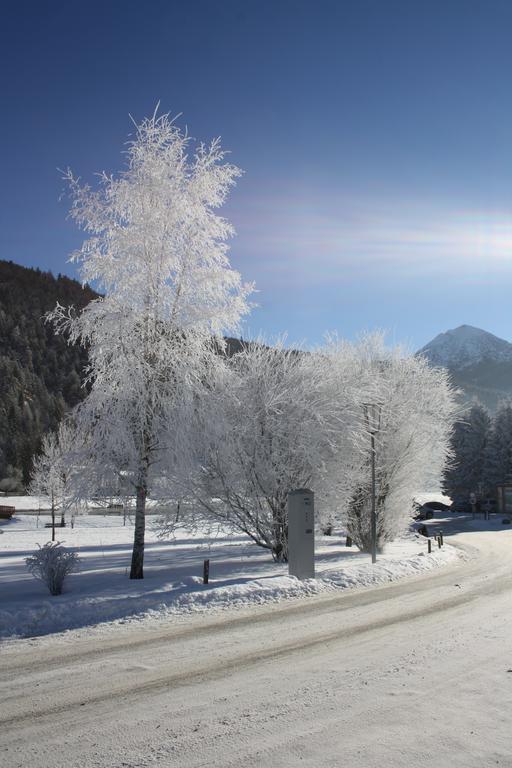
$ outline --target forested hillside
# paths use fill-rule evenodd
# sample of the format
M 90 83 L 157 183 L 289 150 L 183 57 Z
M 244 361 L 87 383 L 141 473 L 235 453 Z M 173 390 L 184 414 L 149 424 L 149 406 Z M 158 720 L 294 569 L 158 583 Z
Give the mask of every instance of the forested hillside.
M 10 262 L 0 261 L 0 490 L 13 490 L 16 484 L 20 489 L 29 479 L 32 458 L 39 446 L 41 435 L 48 429 L 56 426 L 66 409 L 75 405 L 84 395 L 81 385 L 82 371 L 87 358 L 85 350 L 75 346 L 69 346 L 64 338 L 55 335 L 50 325 L 44 323 L 43 315 L 59 301 L 63 305 L 84 306 L 97 295 L 88 287 L 82 288 L 79 283 L 65 276 L 54 277 L 51 273 L 26 268 Z

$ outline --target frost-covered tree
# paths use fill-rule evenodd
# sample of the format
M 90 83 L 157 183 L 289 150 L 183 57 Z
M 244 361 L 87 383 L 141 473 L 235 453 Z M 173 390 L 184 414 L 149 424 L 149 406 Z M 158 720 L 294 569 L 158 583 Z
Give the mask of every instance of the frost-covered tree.
M 485 461 L 485 476 L 486 488 L 490 494 L 495 494 L 497 485 L 509 481 L 512 476 L 512 401 L 507 400 L 500 403 L 494 418 L 493 424 L 487 447 Z
M 154 493 L 162 478 L 169 478 L 187 454 L 189 425 L 194 412 L 194 399 L 218 361 L 223 331 L 236 329 L 241 316 L 248 311 L 247 297 L 252 287 L 241 283 L 240 275 L 229 266 L 227 240 L 234 234 L 231 225 L 214 211 L 222 205 L 241 170 L 226 161 L 218 139 L 193 149 L 190 140 L 167 115 L 155 115 L 139 124 L 126 152 L 127 168 L 118 176 L 102 174 L 98 190 L 82 184 L 69 172 L 67 176 L 73 201 L 71 217 L 90 235 L 73 257 L 80 265 L 83 282 L 93 283 L 105 296 L 89 303 L 77 316 L 58 306 L 51 316 L 58 330 L 68 333 L 69 340 L 87 345 L 89 352 L 88 384 L 91 392 L 75 413 L 76 420 L 86 439 L 88 465 L 94 464 L 96 482 L 111 485 L 109 473 L 122 471 L 132 484 L 136 498 L 135 529 L 130 578 L 143 578 L 146 499 L 150 488 Z
M 323 350 L 307 353 L 252 344 L 230 361 L 225 380 L 219 382 L 203 405 L 203 431 L 208 449 L 198 462 L 200 483 L 194 489 L 195 503 L 187 507 L 197 515 L 197 505 L 202 511 L 201 521 L 214 520 L 250 536 L 256 543 L 270 550 L 277 561 L 287 559 L 287 493 L 294 488 L 310 487 L 315 491 L 317 515 L 321 522 L 341 518 L 355 542 L 362 550 L 369 550 L 371 542 L 370 523 L 371 500 L 370 437 L 362 406 L 369 401 L 380 405 L 380 421 L 376 444 L 378 547 L 391 540 L 409 523 L 413 494 L 439 480 L 449 448 L 449 436 L 455 412 L 455 399 L 445 371 L 431 368 L 425 360 L 404 355 L 400 349 L 386 349 L 378 333 L 353 344 L 332 340 Z
M 486 408 L 479 403 L 475 403 L 471 407 L 454 426 L 450 441 L 451 447 L 451 458 L 446 467 L 443 480 L 443 488 L 446 493 L 453 498 L 460 496 L 468 497 L 472 493 L 487 494 L 489 491 L 485 468 L 486 460 L 492 425 L 492 420 Z
M 455 398 L 446 373 L 443 369 L 431 368 L 424 359 L 406 355 L 400 348 L 386 349 L 381 334 L 365 337 L 356 345 L 334 344 L 327 350 L 332 359 L 332 366 L 342 373 L 348 364 L 358 377 L 359 428 L 351 431 L 352 449 L 343 462 L 345 481 L 341 508 L 342 518 L 352 538 L 362 550 L 371 551 L 371 515 L 372 497 L 370 432 L 375 427 L 377 542 L 378 549 L 395 538 L 408 522 L 414 495 L 418 490 L 439 482 L 449 450 L 449 438 L 456 411 Z M 365 404 L 378 405 L 378 422 L 375 426 L 367 424 L 365 417 Z
M 29 488 L 31 494 L 48 498 L 51 505 L 52 531 L 52 541 L 55 541 L 56 512 L 60 512 L 61 520 L 61 526 L 65 526 L 65 514 L 71 507 L 73 503 L 72 478 L 73 473 L 76 468 L 73 457 L 77 449 L 77 436 L 76 429 L 72 421 L 66 419 L 60 423 L 56 431 L 47 433 L 43 438 L 40 453 L 34 458 L 31 481 Z
M 199 471 L 188 489 L 193 489 L 195 512 L 199 509 L 201 521 L 217 521 L 230 528 L 247 534 L 254 542 L 270 551 L 275 561 L 287 560 L 287 494 L 293 489 L 310 487 L 315 490 L 318 506 L 325 502 L 326 474 L 333 468 L 335 456 L 346 434 L 340 421 L 340 412 L 346 404 L 336 401 L 328 384 L 329 372 L 322 357 L 286 349 L 281 341 L 271 348 L 261 343 L 251 343 L 229 361 L 223 378 L 219 380 L 203 404 L 202 432 L 207 436 L 206 450 L 198 461 Z

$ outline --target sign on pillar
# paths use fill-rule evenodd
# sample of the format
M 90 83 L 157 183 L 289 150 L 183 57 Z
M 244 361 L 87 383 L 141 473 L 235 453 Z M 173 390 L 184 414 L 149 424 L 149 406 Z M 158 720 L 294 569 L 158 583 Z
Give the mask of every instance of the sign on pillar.
M 314 493 L 308 489 L 299 489 L 288 493 L 288 556 L 289 574 L 302 579 L 315 578 L 314 551 Z

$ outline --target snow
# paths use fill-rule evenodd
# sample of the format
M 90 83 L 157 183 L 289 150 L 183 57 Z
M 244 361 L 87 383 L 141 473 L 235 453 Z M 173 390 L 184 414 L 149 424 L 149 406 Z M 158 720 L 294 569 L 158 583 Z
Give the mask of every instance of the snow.
M 4 644 L 1 653 L 0 755 L 4 767 L 93 768 L 171 766 L 182 768 L 340 768 L 486 768 L 510 765 L 512 746 L 509 711 L 512 701 L 510 614 L 512 610 L 511 531 L 485 522 L 451 518 L 453 540 L 459 547 L 472 548 L 473 556 L 432 571 L 426 578 L 406 579 L 369 590 L 359 589 L 318 595 L 307 600 L 250 607 L 245 612 L 188 616 L 185 623 L 129 624 L 108 635 L 98 630 L 81 636 L 73 632 Z M 467 531 L 454 533 L 459 525 Z
M 490 360 L 498 362 L 512 362 L 512 344 L 481 329 L 468 325 L 463 325 L 459 327 L 440 334 L 421 349 L 418 354 L 426 357 L 433 365 L 459 369 L 474 365 L 484 360 Z
M 458 555 L 453 547 L 435 548 L 429 556 L 425 539 L 411 532 L 407 537 L 388 546 L 375 565 L 355 547 L 345 548 L 345 536 L 317 536 L 315 579 L 301 581 L 287 575 L 287 565 L 273 563 L 268 552 L 258 547 L 243 536 L 221 533 L 211 540 L 205 533 L 191 534 L 179 530 L 174 541 L 159 541 L 152 529 L 152 522 L 156 517 L 149 516 L 146 543 L 145 578 L 141 581 L 128 579 L 133 533 L 131 520 L 124 528 L 122 516 L 98 514 L 78 517 L 74 528 L 56 529 L 56 537 L 67 547 L 75 548 L 81 559 L 81 572 L 68 576 L 62 596 L 51 597 L 45 587 L 28 573 L 24 560 L 35 548 L 49 540 L 51 532 L 43 526 L 51 519 L 48 514 L 20 514 L 0 524 L 0 637 L 35 636 L 75 629 L 86 632 L 100 623 L 109 622 L 111 630 L 120 624 L 161 622 L 191 614 L 229 610 L 358 587 L 368 587 L 415 575 L 454 560 Z M 202 585 L 203 561 L 210 559 L 210 584 Z M 31 500 L 18 497 L 15 505 L 22 510 L 30 507 Z
M 41 499 L 31 496 L 10 495 L 0 494 L 0 506 L 14 506 L 17 512 L 24 511 L 41 511 L 50 509 L 50 501 L 46 498 L 41 498 Z

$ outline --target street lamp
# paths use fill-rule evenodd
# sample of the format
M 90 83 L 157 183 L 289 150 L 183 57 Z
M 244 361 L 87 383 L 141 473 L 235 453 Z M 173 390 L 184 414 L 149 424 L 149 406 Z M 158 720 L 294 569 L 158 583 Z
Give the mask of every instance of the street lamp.
M 371 527 L 371 550 L 372 564 L 376 564 L 377 542 L 376 496 L 375 445 L 375 435 L 379 432 L 381 419 L 382 404 L 378 402 L 362 403 L 363 410 L 368 432 L 369 432 L 371 441 L 371 466 L 372 488 Z

